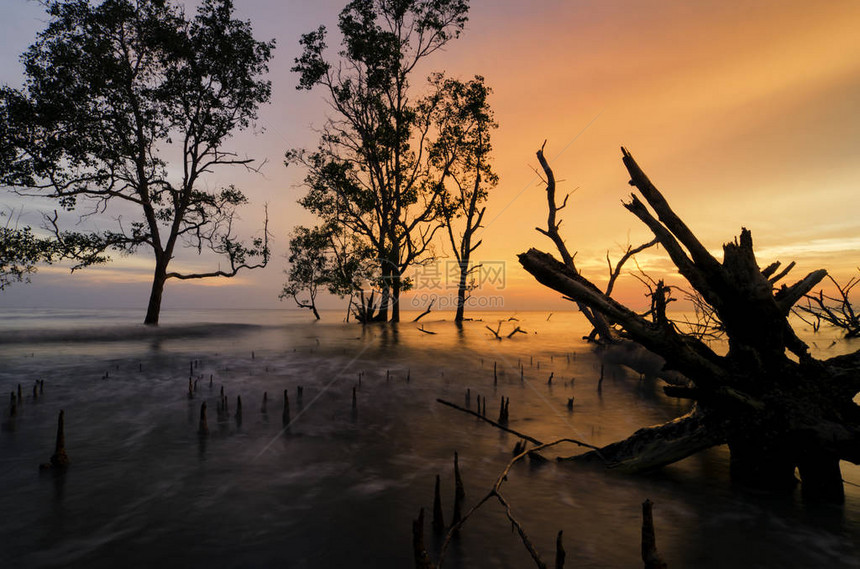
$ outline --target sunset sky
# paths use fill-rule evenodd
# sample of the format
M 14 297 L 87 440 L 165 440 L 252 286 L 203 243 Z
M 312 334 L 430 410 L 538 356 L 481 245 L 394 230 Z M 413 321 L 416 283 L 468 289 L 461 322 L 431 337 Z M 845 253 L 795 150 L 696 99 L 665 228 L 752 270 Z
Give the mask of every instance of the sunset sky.
M 793 281 L 822 266 L 842 281 L 857 274 L 860 258 L 860 1 L 823 2 L 760 0 L 747 2 L 656 0 L 474 0 L 465 34 L 428 60 L 422 72 L 440 71 L 464 79 L 480 74 L 494 90 L 491 101 L 500 128 L 494 134 L 494 161 L 501 183 L 491 194 L 478 259 L 506 265 L 504 289 L 491 284 L 476 294 L 504 296 L 504 309 L 558 308 L 563 304 L 521 270 L 515 256 L 533 246 L 552 252 L 552 243 L 533 229 L 546 223 L 546 198 L 536 174 L 535 151 L 544 143 L 562 193 L 575 190 L 560 227 L 584 274 L 599 282 L 606 279 L 606 251 L 616 260 L 625 244 L 650 240 L 650 233 L 620 205 L 631 191 L 618 147 L 625 146 L 701 240 L 721 258 L 721 245 L 738 234 L 742 225 L 752 230 L 760 265 L 796 260 Z M 268 202 L 275 253 L 269 267 L 230 279 L 167 283 L 164 307 L 290 308 L 279 301 L 288 232 L 296 225 L 314 222 L 297 204 L 304 171 L 282 166 L 286 148 L 314 146 L 326 112 L 322 91 L 297 91 L 292 67 L 300 35 L 323 23 L 333 32 L 345 0 L 235 0 L 238 16 L 251 20 L 258 39 L 278 39 L 270 74 L 273 86 L 272 103 L 261 110 L 258 132 L 236 136 L 232 147 L 266 162 L 262 175 L 223 170 L 209 184 L 237 183 L 252 200 L 242 211 L 245 236 L 261 224 L 263 203 Z M 146 307 L 152 259 L 144 253 L 70 275 L 62 266 L 40 268 L 30 285 L 15 285 L 0 294 L 0 307 Z M 43 10 L 35 1 L 3 0 L 0 10 L 0 82 L 17 86 L 23 81 L 19 57 L 46 23 Z M 24 206 L 21 223 L 40 224 L 39 210 L 54 209 L 51 203 L 22 202 L 2 192 L 0 205 L 6 211 Z M 640 265 L 657 278 L 672 270 L 660 251 L 640 257 Z M 641 285 L 631 277 L 618 293 L 622 299 L 641 304 Z M 422 91 L 422 78 L 416 75 L 412 85 L 417 97 Z M 177 267 L 201 261 L 182 257 Z M 330 51 L 336 50 L 336 34 L 330 35 Z

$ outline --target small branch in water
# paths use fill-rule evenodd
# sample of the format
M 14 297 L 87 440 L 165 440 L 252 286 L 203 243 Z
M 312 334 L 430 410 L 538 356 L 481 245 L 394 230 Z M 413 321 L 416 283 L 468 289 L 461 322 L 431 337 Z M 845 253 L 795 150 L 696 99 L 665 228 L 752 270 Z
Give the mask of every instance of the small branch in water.
M 437 399 L 437 402 L 476 417 L 500 429 L 527 440 L 536 445 L 542 445 L 542 442 L 534 438 L 509 428 L 483 416 L 480 414 L 442 399 Z M 597 447 L 593 447 L 589 445 L 584 445 L 590 448 L 597 449 Z
M 495 427 L 515 435 L 530 442 L 541 447 L 548 445 L 530 436 L 524 434 L 500 424 L 490 419 L 486 418 L 484 410 L 484 415 L 475 412 L 464 408 L 443 399 L 437 398 L 437 402 L 476 417 L 490 424 Z M 575 439 L 565 438 L 555 442 L 569 442 L 587 448 L 594 450 L 596 455 L 604 461 L 608 463 L 600 452 L 601 448 Z M 534 448 L 529 452 L 533 452 L 540 449 Z
M 425 311 L 416 317 L 413 321 L 413 322 L 417 322 L 426 315 L 431 312 L 432 307 L 436 299 L 435 298 L 430 301 L 430 302 L 428 306 Z
M 419 331 L 424 333 L 427 334 L 434 335 L 437 333 L 435 332 L 424 329 L 423 325 L 418 328 Z
M 527 334 L 527 332 L 523 330 L 518 326 L 506 336 L 508 339 L 512 338 L 514 335 L 518 333 Z
M 516 530 L 528 552 L 539 569 L 546 569 L 547 565 L 543 561 L 534 545 L 529 538 L 522 525 L 513 515 L 510 504 L 501 493 L 501 487 L 506 480 L 514 464 L 531 454 L 559 444 L 567 442 L 577 444 L 581 442 L 571 439 L 560 439 L 549 443 L 542 444 L 518 454 L 509 462 L 503 472 L 498 476 L 494 485 L 491 490 L 456 523 L 449 529 L 440 551 L 438 569 L 443 567 L 446 552 L 452 539 L 474 513 L 489 500 L 496 498 L 505 509 L 506 515 Z M 559 567 L 558 560 L 559 537 L 557 541 L 557 548 L 556 567 Z

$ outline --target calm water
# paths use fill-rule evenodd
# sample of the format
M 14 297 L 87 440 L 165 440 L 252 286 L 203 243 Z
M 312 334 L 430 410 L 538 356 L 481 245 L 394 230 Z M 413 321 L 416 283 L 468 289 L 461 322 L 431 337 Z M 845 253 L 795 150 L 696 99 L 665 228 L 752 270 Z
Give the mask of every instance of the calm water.
M 421 507 L 432 510 L 434 477 L 441 474 L 445 512 L 450 520 L 453 497 L 453 452 L 458 451 L 469 505 L 483 497 L 508 461 L 517 438 L 435 402 L 437 396 L 465 405 L 465 389 L 487 397 L 488 416 L 497 417 L 500 396 L 510 397 L 510 426 L 544 441 L 570 436 L 601 445 L 685 412 L 684 406 L 661 395 L 650 380 L 607 364 L 601 392 L 597 390 L 601 361 L 579 338 L 586 329 L 577 314 L 524 313 L 501 325 L 504 333 L 519 325 L 529 333 L 499 342 L 483 327 L 511 314 L 482 314 L 483 322 L 468 322 L 462 333 L 434 312 L 421 321 L 428 335 L 409 322 L 394 328 L 344 325 L 341 313 L 328 313 L 316 324 L 303 312 L 277 311 L 171 312 L 156 331 L 136 325 L 142 314 L 128 311 L 4 311 L 0 316 L 0 393 L 10 393 L 21 383 L 26 397 L 13 426 L 6 422 L 0 440 L 0 567 L 411 567 L 411 522 Z M 518 464 L 503 488 L 533 540 L 551 562 L 556 532 L 563 529 L 569 567 L 637 567 L 639 561 L 640 504 L 646 497 L 654 501 L 658 546 L 671 567 L 860 567 L 860 477 L 855 467 L 844 466 L 848 497 L 844 507 L 807 507 L 797 497 L 777 500 L 741 494 L 729 488 L 726 450 L 714 449 L 648 477 L 627 477 L 580 467 Z M 489 504 L 468 523 L 446 558 L 446 567 L 529 567 L 531 562 L 497 504 Z M 64 477 L 38 473 L 53 451 L 57 412 L 65 409 L 67 453 L 73 463 Z M 821 356 L 859 347 L 821 335 L 813 338 Z M 210 436 L 202 441 L 196 433 L 201 402 L 207 401 Z M 222 385 L 230 403 L 230 418 L 219 422 L 216 410 Z M 289 389 L 292 424 L 282 430 L 283 389 Z M 186 395 L 191 363 L 198 388 L 191 401 Z M 45 396 L 32 401 L 34 380 L 45 380 Z M 244 405 L 241 425 L 233 417 L 238 395 Z M 439 543 L 427 527 L 427 544 L 433 554 Z M 578 453 L 576 448 L 564 447 L 549 456 Z M 267 414 L 260 411 L 264 391 L 269 395 Z M 357 388 L 357 411 L 352 410 L 352 388 Z M 576 397 L 573 412 L 567 410 L 568 397 Z M 4 422 L 8 415 L 8 399 L 2 402 Z M 301 408 L 295 390 L 304 386 Z M 494 387 L 493 363 L 500 377 Z

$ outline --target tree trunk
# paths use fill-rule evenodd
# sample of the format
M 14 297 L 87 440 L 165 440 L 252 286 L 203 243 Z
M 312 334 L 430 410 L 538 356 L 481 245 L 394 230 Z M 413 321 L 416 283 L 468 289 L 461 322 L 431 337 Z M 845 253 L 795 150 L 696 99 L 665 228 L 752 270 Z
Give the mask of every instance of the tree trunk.
M 458 286 L 457 306 L 455 318 L 455 323 L 462 323 L 464 319 L 465 301 L 467 283 L 469 259 L 467 255 L 460 263 L 460 276 Z
M 380 306 L 378 312 L 372 321 L 377 322 L 386 322 L 388 319 L 388 313 L 391 295 L 391 271 L 388 263 L 383 261 L 381 269 L 382 278 L 381 289 L 381 295 Z
M 821 449 L 813 447 L 803 451 L 798 461 L 798 470 L 801 478 L 803 498 L 809 500 L 839 503 L 844 501 L 844 490 L 839 457 L 832 453 L 826 452 Z
M 350 316 L 353 304 L 353 300 L 354 294 L 350 293 L 348 304 L 346 311 L 345 322 L 349 324 Z
M 783 439 L 764 440 L 760 437 L 751 436 L 729 443 L 730 455 L 730 471 L 732 483 L 742 488 L 760 492 L 776 494 L 790 494 L 798 484 L 795 475 L 795 464 L 792 458 L 791 449 L 792 441 Z
M 400 304 L 401 282 L 401 276 L 396 269 L 392 274 L 393 279 L 392 280 L 391 292 L 392 296 L 391 311 L 391 317 L 390 322 L 396 323 L 400 321 Z
M 162 262 L 161 259 L 157 259 L 146 316 L 144 322 L 145 325 L 150 325 L 154 326 L 158 325 L 159 321 L 163 292 L 166 281 L 167 263 Z

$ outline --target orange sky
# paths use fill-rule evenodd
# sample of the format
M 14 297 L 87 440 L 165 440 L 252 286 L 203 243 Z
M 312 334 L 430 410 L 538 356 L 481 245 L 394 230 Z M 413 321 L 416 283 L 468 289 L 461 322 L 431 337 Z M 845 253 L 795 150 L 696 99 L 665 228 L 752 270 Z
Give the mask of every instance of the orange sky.
M 617 259 L 621 245 L 650 239 L 648 232 L 619 204 L 630 192 L 618 147 L 624 144 L 702 241 L 716 252 L 744 226 L 751 228 L 761 263 L 798 261 L 793 278 L 824 266 L 837 278 L 848 279 L 860 264 L 860 57 L 860 3 L 851 0 L 820 3 L 785 1 L 756 2 L 483 0 L 474 2 L 466 34 L 427 62 L 426 71 L 441 70 L 464 79 L 480 73 L 495 90 L 491 101 L 500 127 L 494 136 L 495 166 L 502 180 L 490 198 L 480 259 L 507 263 L 505 290 L 489 289 L 484 294 L 503 295 L 506 310 L 560 306 L 553 293 L 541 290 L 516 264 L 516 254 L 534 246 L 550 251 L 551 243 L 533 229 L 546 223 L 543 188 L 534 176 L 535 154 L 544 139 L 562 192 L 577 189 L 563 215 L 562 231 L 586 276 L 604 279 L 606 249 Z M 273 104 L 260 113 L 264 134 L 238 136 L 235 144 L 250 155 L 269 159 L 262 176 L 226 171 L 214 183 L 239 182 L 253 202 L 243 213 L 249 231 L 260 221 L 262 202 L 269 202 L 277 254 L 267 269 L 216 283 L 170 283 L 165 294 L 165 307 L 187 304 L 277 308 L 287 236 L 292 226 L 312 221 L 296 204 L 302 172 L 282 167 L 283 150 L 292 146 L 312 147 L 316 141 L 310 126 L 323 124 L 325 109 L 318 92 L 298 92 L 289 69 L 297 52 L 297 36 L 323 22 L 332 27 L 344 0 L 313 3 L 235 0 L 241 16 L 251 19 L 260 38 L 277 37 L 278 45 L 271 68 Z M 0 295 L 0 306 L 38 305 L 46 296 L 86 303 L 87 291 L 111 295 L 119 306 L 144 306 L 150 259 L 141 256 L 69 276 L 57 267 L 40 271 L 30 286 L 16 286 Z M 5 18 L 0 80 L 14 84 L 21 80 L 13 62 L 40 27 L 40 10 L 24 0 L 4 1 Z M 660 254 L 643 257 L 640 263 L 658 277 L 669 267 Z M 630 277 L 618 294 L 639 303 L 641 289 Z M 0 205 L 17 205 L 2 195 Z

